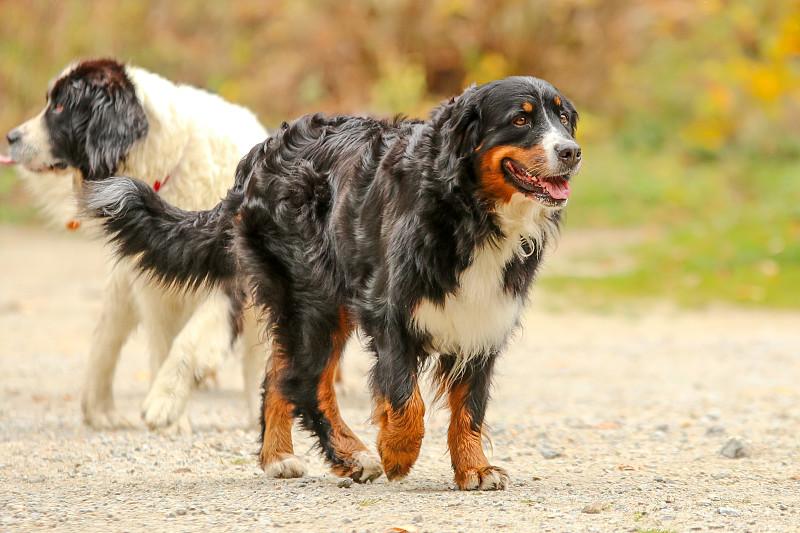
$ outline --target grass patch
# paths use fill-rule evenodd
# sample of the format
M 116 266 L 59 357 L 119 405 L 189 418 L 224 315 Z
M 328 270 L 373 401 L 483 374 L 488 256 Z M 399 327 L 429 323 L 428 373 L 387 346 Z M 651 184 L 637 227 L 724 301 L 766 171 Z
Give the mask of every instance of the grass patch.
M 747 155 L 730 154 L 713 161 L 692 161 L 667 150 L 657 153 L 627 152 L 610 143 L 586 151 L 587 168 L 576 179 L 565 232 L 571 228 L 592 227 L 630 227 L 647 228 L 645 241 L 628 250 L 634 261 L 633 269 L 595 277 L 564 276 L 552 271 L 542 280 L 544 286 L 598 307 L 620 296 L 631 298 L 668 298 L 687 306 L 701 306 L 714 302 L 782 308 L 800 308 L 795 289 L 800 282 L 800 189 L 797 185 L 800 168 L 799 159 L 768 159 Z M 587 249 L 587 255 L 619 252 Z

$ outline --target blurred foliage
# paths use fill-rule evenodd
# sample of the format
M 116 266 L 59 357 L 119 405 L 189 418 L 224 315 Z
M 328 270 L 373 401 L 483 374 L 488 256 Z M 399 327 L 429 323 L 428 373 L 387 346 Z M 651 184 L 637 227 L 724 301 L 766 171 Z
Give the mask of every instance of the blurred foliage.
M 6 131 L 40 109 L 47 84 L 66 64 L 78 57 L 115 56 L 180 81 L 208 88 L 255 110 L 267 126 L 312 111 L 426 116 L 432 106 L 469 85 L 518 73 L 546 78 L 574 100 L 582 115 L 579 134 L 587 165 L 575 184 L 570 226 L 648 226 L 659 239 L 636 250 L 640 269 L 627 275 L 579 287 L 586 290 L 666 294 L 691 293 L 730 300 L 778 303 L 775 296 L 799 280 L 800 243 L 797 183 L 800 152 L 800 0 L 361 0 L 355 1 L 241 0 L 234 2 L 112 0 L 0 1 L 0 130 Z M 4 177 L 0 205 L 19 201 Z M 761 287 L 739 291 L 738 286 Z

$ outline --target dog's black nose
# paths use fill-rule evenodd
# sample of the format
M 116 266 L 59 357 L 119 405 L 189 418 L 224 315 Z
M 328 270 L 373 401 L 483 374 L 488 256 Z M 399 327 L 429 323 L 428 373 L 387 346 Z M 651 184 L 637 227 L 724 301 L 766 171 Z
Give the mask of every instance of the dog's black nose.
M 18 141 L 22 137 L 22 133 L 17 129 L 14 129 L 8 133 L 7 138 L 9 145 L 13 144 Z
M 576 142 L 572 141 L 557 144 L 554 148 L 558 156 L 563 162 L 573 166 L 579 162 L 581 158 L 581 148 Z

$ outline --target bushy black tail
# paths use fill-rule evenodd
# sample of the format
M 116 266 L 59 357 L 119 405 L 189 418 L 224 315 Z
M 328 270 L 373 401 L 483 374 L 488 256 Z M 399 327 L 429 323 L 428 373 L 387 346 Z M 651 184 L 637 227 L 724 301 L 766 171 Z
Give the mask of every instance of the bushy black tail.
M 85 183 L 82 201 L 83 212 L 86 216 L 102 220 L 103 231 L 116 246 L 116 253 L 121 257 L 134 257 L 140 267 L 165 285 L 195 288 L 206 283 L 215 285 L 233 277 L 236 271 L 236 261 L 232 247 L 233 233 L 233 219 L 243 199 L 242 187 L 230 189 L 227 197 L 215 207 L 206 211 L 183 211 L 167 203 L 151 188 L 143 182 L 129 178 L 111 178 L 103 180 Z

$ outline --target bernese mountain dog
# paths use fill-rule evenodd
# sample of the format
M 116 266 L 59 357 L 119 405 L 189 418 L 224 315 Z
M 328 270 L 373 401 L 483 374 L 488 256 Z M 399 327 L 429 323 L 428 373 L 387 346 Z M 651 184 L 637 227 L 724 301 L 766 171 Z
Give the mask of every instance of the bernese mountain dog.
M 175 84 L 149 71 L 108 59 L 79 60 L 65 69 L 49 87 L 43 111 L 7 134 L 10 156 L 0 156 L 0 163 L 16 164 L 23 181 L 54 225 L 75 230 L 81 226 L 73 189 L 80 190 L 80 182 L 104 180 L 118 172 L 137 177 L 166 201 L 187 209 L 213 208 L 229 187 L 237 162 L 255 143 L 263 141 L 267 134 L 251 111 L 198 88 Z M 263 348 L 249 349 L 259 342 L 254 318 L 248 316 L 242 332 L 241 299 L 214 287 L 204 291 L 174 291 L 141 277 L 128 261 L 113 265 L 104 295 L 103 311 L 92 341 L 82 397 L 84 419 L 94 429 L 128 427 L 130 422 L 116 410 L 112 390 L 113 377 L 123 343 L 139 323 L 143 326 L 148 338 L 153 381 L 141 411 L 147 426 L 171 433 L 191 432 L 186 406 L 194 385 L 219 367 L 238 336 L 236 351 L 244 351 L 245 388 L 252 407 L 252 424 L 257 422 L 260 388 L 266 357 Z
M 87 185 L 83 202 L 87 214 L 100 219 L 121 256 L 135 257 L 139 265 L 161 283 L 193 286 L 242 285 L 250 290 L 256 304 L 268 312 L 271 328 L 272 355 L 263 388 L 261 464 L 270 475 L 290 477 L 305 471 L 292 449 L 291 428 L 294 417 L 316 436 L 323 455 L 335 473 L 364 483 L 385 472 L 390 481 L 407 475 L 417 459 L 423 437 L 424 406 L 418 383 L 424 370 L 429 367 L 452 411 L 447 442 L 458 488 L 469 490 L 505 489 L 510 481 L 504 469 L 489 464 L 481 445 L 493 367 L 520 319 L 530 286 L 546 248 L 555 241 L 572 180 L 581 167 L 581 150 L 574 137 L 578 115 L 572 103 L 551 84 L 533 77 L 512 77 L 473 87 L 435 109 L 428 121 L 405 120 L 383 121 L 359 117 L 309 115 L 283 125 L 281 132 L 252 149 L 237 167 L 235 184 L 221 204 L 209 211 L 186 212 L 169 205 L 144 183 L 124 178 Z M 371 377 L 379 459 L 374 457 L 341 418 L 332 384 L 343 346 L 356 327 L 360 328 L 375 359 Z

